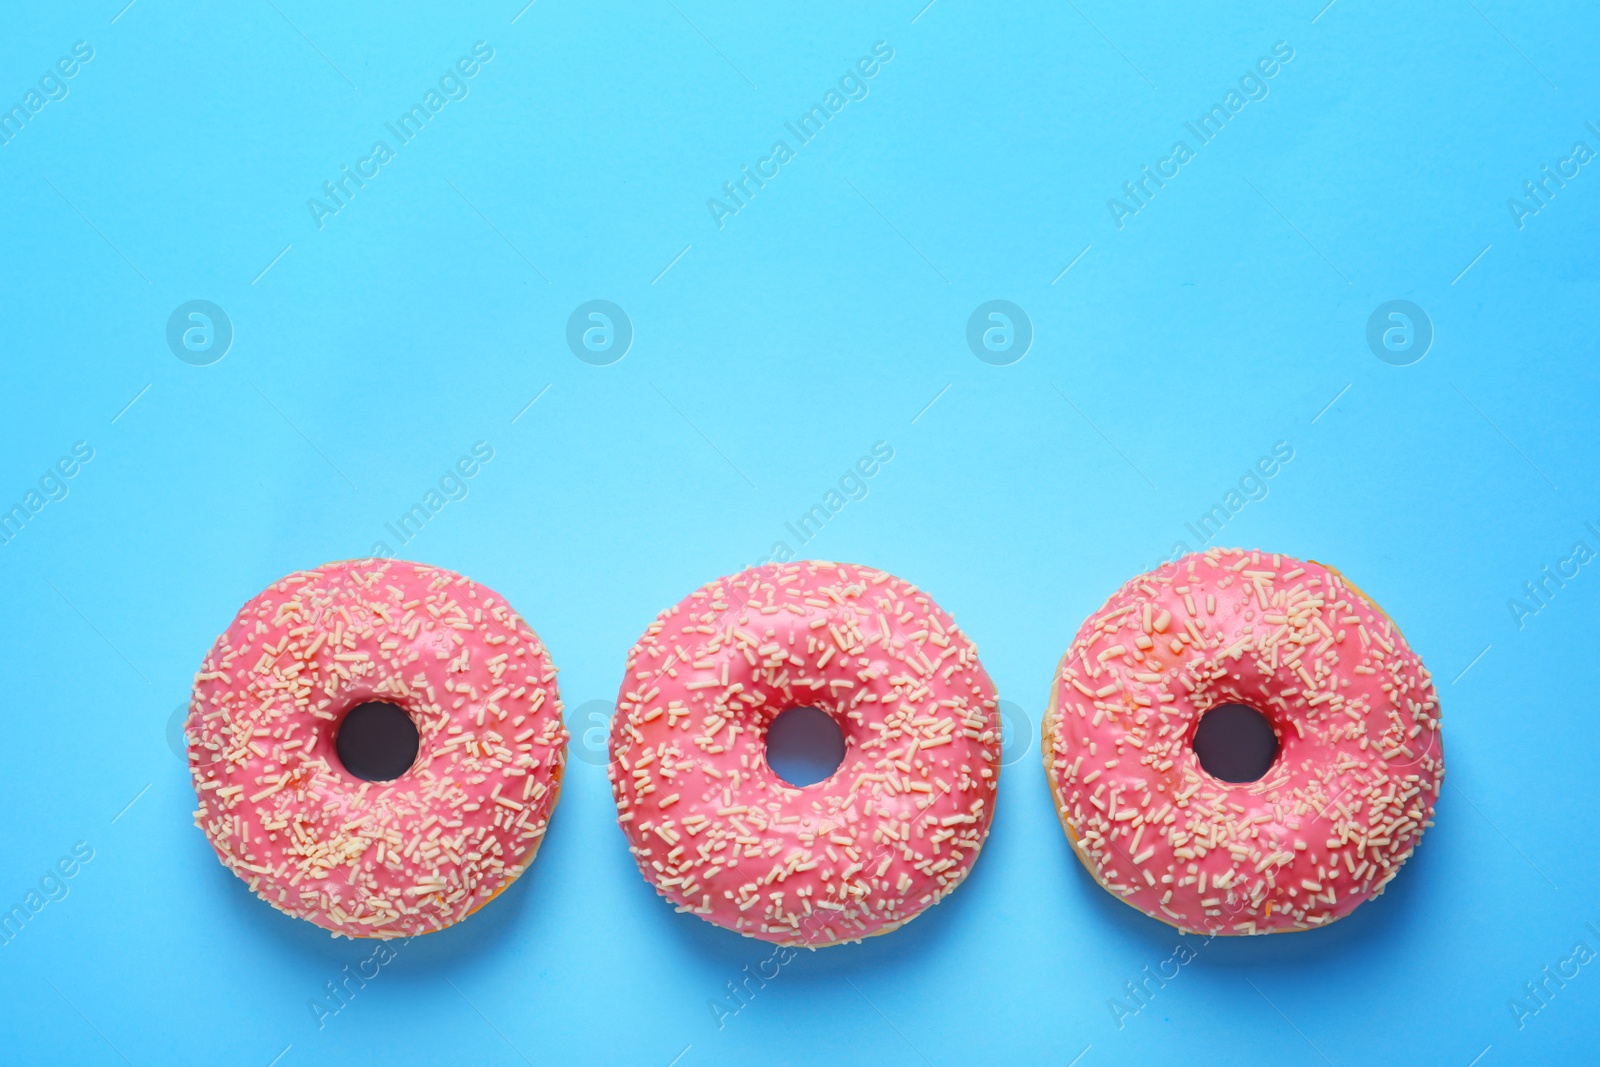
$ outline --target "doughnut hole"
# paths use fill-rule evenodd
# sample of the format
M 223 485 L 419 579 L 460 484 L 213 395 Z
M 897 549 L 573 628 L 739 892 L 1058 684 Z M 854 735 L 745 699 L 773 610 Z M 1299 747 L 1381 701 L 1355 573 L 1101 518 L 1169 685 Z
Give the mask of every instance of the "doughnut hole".
M 1278 757 L 1280 746 L 1277 734 L 1267 717 L 1251 706 L 1240 703 L 1224 703 L 1205 712 L 1197 726 L 1191 744 L 1202 769 L 1216 779 L 1231 783 L 1255 782 L 1265 777 Z
M 335 739 L 336 754 L 345 771 L 357 779 L 374 782 L 389 782 L 406 773 L 415 762 L 420 746 L 419 732 L 410 715 L 399 706 L 383 701 L 367 701 L 350 708 L 339 722 Z
M 791 786 L 806 787 L 825 781 L 835 773 L 844 760 L 846 747 L 843 735 L 834 717 L 817 707 L 801 706 L 787 709 L 779 713 L 767 727 L 765 755 L 769 767 L 778 777 Z

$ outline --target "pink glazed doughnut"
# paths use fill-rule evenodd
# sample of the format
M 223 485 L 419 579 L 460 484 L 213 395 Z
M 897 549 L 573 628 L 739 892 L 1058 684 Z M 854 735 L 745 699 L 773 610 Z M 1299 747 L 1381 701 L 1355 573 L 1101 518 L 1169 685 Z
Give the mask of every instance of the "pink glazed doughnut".
M 1044 763 L 1063 826 L 1082 863 L 1103 887 L 1140 911 L 1187 932 L 1233 935 L 1303 930 L 1327 925 L 1383 890 L 1413 851 L 1431 820 L 1444 775 L 1438 698 L 1429 673 L 1389 618 L 1335 569 L 1274 554 L 1215 549 L 1187 556 L 1131 580 L 1084 623 L 1058 669 L 1042 731 Z M 1222 782 L 1202 769 L 1191 744 L 1203 713 L 1227 702 L 1249 705 L 1269 720 L 1279 741 L 1278 756 L 1264 778 L 1247 783 Z
M 850 564 L 804 561 L 755 568 L 711 583 L 660 615 L 630 652 L 610 744 L 609 773 L 623 831 L 644 878 L 681 910 L 755 939 L 813 948 L 855 941 L 896 929 L 956 888 L 976 861 L 992 817 L 1001 758 L 996 693 L 970 641 L 926 594 L 888 573 Z M 830 779 L 801 789 L 785 782 L 767 765 L 766 728 L 780 712 L 795 706 L 817 707 L 832 716 L 845 738 L 845 759 Z
M 286 576 L 247 603 L 207 656 L 195 680 L 187 728 L 189 761 L 200 804 L 194 816 L 224 864 L 273 907 L 344 936 L 388 939 L 436 931 L 463 919 L 500 892 L 532 862 L 559 794 L 567 743 L 552 663 L 538 638 L 500 595 L 448 570 L 394 559 L 344 561 Z M 407 711 L 419 733 L 418 755 L 411 768 L 390 782 L 361 781 L 345 770 L 334 748 L 340 721 L 352 707 L 376 699 Z

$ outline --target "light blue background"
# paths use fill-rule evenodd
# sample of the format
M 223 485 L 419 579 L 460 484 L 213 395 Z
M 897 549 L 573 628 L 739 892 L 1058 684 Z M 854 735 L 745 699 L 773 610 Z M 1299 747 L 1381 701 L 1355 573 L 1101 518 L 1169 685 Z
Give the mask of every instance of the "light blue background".
M 237 5 L 112 0 L 10 8 L 0 16 L 0 102 L 10 107 L 79 39 L 96 55 L 0 152 L 0 505 L 11 507 L 80 439 L 96 455 L 0 554 L 0 780 L 6 788 L 0 905 L 9 909 L 80 839 L 96 855 L 0 954 L 0 1060 L 13 1064 L 628 1063 L 1163 1063 L 1573 1063 L 1595 1055 L 1600 963 L 1585 967 L 1520 1027 L 1509 1002 L 1600 926 L 1594 778 L 1596 565 L 1588 565 L 1520 628 L 1506 602 L 1600 527 L 1595 368 L 1600 162 L 1590 164 L 1519 230 L 1505 201 L 1600 123 L 1600 21 L 1587 5 L 1473 0 L 1252 3 L 1205 11 L 1154 3 L 718 5 L 701 0 L 455 4 L 448 13 L 256 0 Z M 460 927 L 412 943 L 320 1031 L 308 1003 L 370 950 L 271 911 L 220 866 L 191 819 L 194 793 L 165 731 L 208 645 L 246 599 L 287 571 L 359 555 L 478 440 L 496 456 L 402 553 L 466 573 L 509 596 L 550 645 L 569 712 L 617 693 L 625 652 L 655 614 L 707 580 L 759 559 L 875 440 L 895 456 L 803 552 L 879 565 L 927 588 L 974 638 L 1003 697 L 1020 707 L 992 834 L 972 877 L 950 900 L 893 936 L 797 958 L 719 1030 L 709 1003 L 770 949 L 671 911 L 636 874 L 578 720 L 565 792 L 537 865 L 498 901 Z M 1325 932 L 1214 942 L 1119 1030 L 1108 1001 L 1172 953 L 1176 935 L 1098 890 L 1072 857 L 1053 814 L 1034 735 L 1055 662 L 1084 618 L 1125 578 L 1153 564 L 1279 440 L 1295 455 L 1219 539 L 1335 563 L 1394 615 L 1441 687 L 1449 778 L 1433 830 L 1388 894 Z M 896 51 L 868 88 L 719 231 L 705 204 L 880 39 Z M 305 204 L 480 39 L 496 56 L 320 231 Z M 1120 231 L 1105 204 L 1280 40 L 1296 57 Z M 965 346 L 967 314 L 992 298 L 1026 308 L 1036 337 L 1020 363 L 990 367 Z M 166 348 L 167 315 L 191 298 L 226 308 L 236 339 L 220 363 L 191 367 Z M 582 363 L 563 340 L 569 312 L 597 297 L 627 309 L 636 338 L 614 366 Z M 1425 359 L 1394 368 L 1366 347 L 1367 315 L 1391 298 L 1419 303 L 1436 329 Z

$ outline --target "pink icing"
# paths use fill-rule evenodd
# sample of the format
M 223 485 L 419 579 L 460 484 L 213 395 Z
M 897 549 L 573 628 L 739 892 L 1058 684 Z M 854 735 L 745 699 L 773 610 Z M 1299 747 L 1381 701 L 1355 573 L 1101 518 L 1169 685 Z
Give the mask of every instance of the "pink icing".
M 1443 777 L 1438 698 L 1429 673 L 1389 619 L 1333 569 L 1279 555 L 1216 549 L 1180 559 L 1128 582 L 1085 622 L 1059 666 L 1043 731 L 1044 761 L 1063 823 L 1083 863 L 1105 888 L 1146 913 L 1189 932 L 1247 934 L 1309 929 L 1339 919 L 1387 886 L 1431 822 Z M 1213 778 L 1201 768 L 1191 744 L 1201 714 L 1217 705 L 1245 703 L 1268 717 L 1279 739 L 1280 753 L 1264 779 L 1236 785 Z
M 643 874 L 678 909 L 760 940 L 819 948 L 896 929 L 950 892 L 969 872 L 990 826 L 999 771 L 1000 743 L 995 691 L 971 643 L 925 593 L 887 573 L 849 564 L 805 561 L 759 567 L 711 583 L 660 615 L 629 654 L 612 735 L 610 773 L 622 828 Z M 831 778 L 803 789 L 787 784 L 770 769 L 765 756 L 765 731 L 776 714 L 795 706 L 814 706 L 833 716 L 846 740 L 845 760 Z
M 371 559 L 335 563 L 282 578 L 246 604 L 212 648 L 196 677 L 188 722 L 189 760 L 199 800 L 196 818 L 225 865 L 271 905 L 344 936 L 391 938 L 430 932 L 460 921 L 515 879 L 534 858 L 559 792 L 567 739 L 551 661 L 533 630 L 496 593 L 448 570 L 403 561 Z M 339 720 L 348 709 L 373 699 L 405 708 L 418 728 L 421 744 L 413 768 L 391 782 L 363 782 L 344 771 L 333 748 Z

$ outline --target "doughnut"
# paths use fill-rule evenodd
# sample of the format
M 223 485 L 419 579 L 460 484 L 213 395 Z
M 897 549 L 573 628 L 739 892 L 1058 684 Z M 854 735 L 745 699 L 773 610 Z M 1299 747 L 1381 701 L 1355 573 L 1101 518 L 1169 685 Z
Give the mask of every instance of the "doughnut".
M 817 560 L 758 566 L 708 584 L 658 616 L 629 654 L 611 736 L 609 773 L 622 829 L 643 877 L 679 910 L 761 941 L 815 949 L 894 931 L 953 890 L 971 870 L 993 816 L 1001 753 L 996 692 L 970 641 L 925 593 L 887 572 Z M 821 709 L 838 724 L 845 742 L 844 760 L 830 778 L 802 789 L 784 781 L 767 764 L 766 729 L 779 713 L 800 705 Z
M 1388 886 L 1430 825 L 1444 775 L 1438 697 L 1429 673 L 1384 612 L 1332 567 L 1275 554 L 1220 548 L 1182 557 L 1129 581 L 1083 624 L 1057 669 L 1042 729 L 1043 760 L 1061 822 L 1078 858 L 1101 886 L 1133 907 L 1186 933 L 1237 935 L 1307 930 L 1338 920 Z M 1223 704 L 1245 704 L 1268 720 L 1279 743 L 1275 761 L 1261 780 L 1238 783 L 1214 778 L 1201 767 L 1192 745 L 1201 716 Z
M 449 570 L 400 560 L 368 559 L 333 563 L 283 577 L 247 603 L 212 648 L 195 678 L 187 727 L 189 763 L 199 802 L 195 817 L 223 864 L 273 907 L 342 936 L 386 939 L 432 932 L 457 923 L 501 892 L 533 861 L 560 792 L 566 743 L 554 667 L 539 638 L 500 595 Z M 408 714 L 418 734 L 417 755 L 410 768 L 389 781 L 363 781 L 344 768 L 335 738 L 348 711 L 373 700 L 393 704 Z

